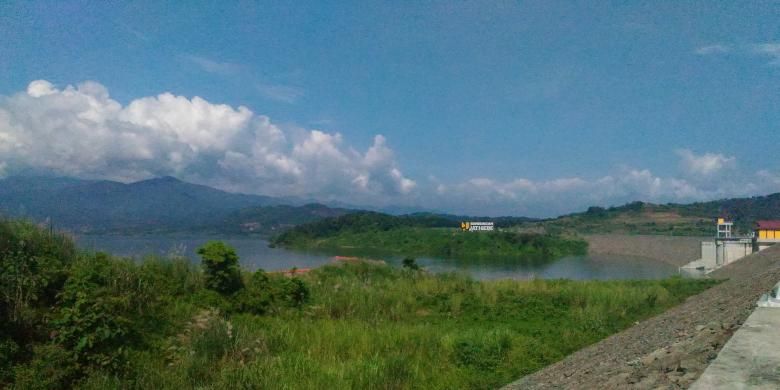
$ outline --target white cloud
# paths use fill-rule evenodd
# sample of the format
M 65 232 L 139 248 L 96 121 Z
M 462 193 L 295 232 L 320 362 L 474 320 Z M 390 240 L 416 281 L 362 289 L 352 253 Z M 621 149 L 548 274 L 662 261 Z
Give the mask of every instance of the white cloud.
M 733 157 L 729 157 L 722 154 L 710 153 L 706 153 L 698 155 L 688 149 L 680 149 L 676 152 L 681 159 L 680 163 L 685 173 L 692 175 L 700 175 L 709 176 L 718 173 L 724 169 L 734 167 L 737 160 Z
M 185 54 L 180 57 L 186 61 L 196 66 L 203 71 L 224 76 L 231 76 L 236 79 L 241 78 L 243 83 L 254 86 L 257 92 L 263 97 L 267 99 L 290 104 L 294 103 L 300 99 L 305 95 L 305 89 L 295 86 L 278 83 L 273 83 L 257 82 L 257 77 L 253 76 L 251 71 L 242 65 L 230 62 L 220 61 L 197 55 Z
M 363 154 L 347 146 L 339 133 L 329 133 L 317 130 L 298 129 L 299 137 L 294 140 L 266 116 L 258 115 L 243 105 L 236 108 L 222 104 L 213 104 L 199 97 L 188 98 L 167 93 L 136 99 L 124 106 L 109 97 L 108 89 L 98 83 L 88 82 L 59 89 L 47 81 L 39 80 L 31 83 L 26 91 L 0 100 L 0 167 L 10 172 L 35 170 L 85 178 L 103 178 L 129 181 L 164 175 L 173 175 L 186 179 L 237 190 L 270 194 L 352 198 L 377 198 L 410 193 L 416 183 L 402 174 L 383 136 L 377 135 L 372 146 Z
M 725 54 L 732 51 L 732 47 L 728 45 L 720 44 L 711 44 L 713 45 L 708 45 L 700 47 L 694 50 L 695 53 L 699 55 Z
M 764 43 L 751 44 L 743 45 L 715 44 L 703 46 L 695 49 L 694 52 L 699 55 L 713 55 L 724 54 L 732 52 L 742 55 L 756 54 L 769 57 L 770 59 L 769 65 L 774 66 L 780 66 L 780 42 L 766 42 Z
M 625 167 L 609 174 L 592 177 L 570 177 L 536 180 L 521 176 L 502 180 L 485 176 L 466 178 L 453 182 L 443 182 L 432 176 L 419 183 L 404 175 L 385 137 L 377 134 L 366 151 L 354 150 L 340 133 L 311 129 L 282 127 L 245 107 L 211 103 L 199 97 L 189 98 L 168 93 L 134 99 L 125 106 L 110 98 L 108 90 L 95 81 L 59 88 L 44 80 L 31 82 L 26 91 L 0 99 L 0 175 L 39 171 L 85 178 L 100 178 L 129 181 L 167 175 L 231 190 L 274 195 L 293 195 L 374 205 L 391 204 L 420 206 L 460 213 L 548 216 L 580 210 L 592 205 L 609 206 L 637 200 L 656 202 L 683 202 L 760 194 L 780 191 L 780 173 L 766 170 L 755 173 L 737 172 L 736 158 L 724 154 L 709 152 L 698 154 L 688 149 L 677 150 L 682 174 L 678 177 L 659 176 L 648 169 Z
M 304 90 L 300 88 L 286 85 L 280 85 L 258 84 L 257 89 L 263 97 L 272 100 L 288 103 L 294 103 L 305 95 Z
M 56 92 L 55 88 L 50 82 L 43 80 L 37 80 L 29 83 L 27 90 L 27 94 L 33 97 L 39 97 L 43 96 L 50 95 Z
M 209 73 L 225 75 L 236 73 L 241 70 L 241 66 L 238 64 L 222 61 L 217 61 L 206 57 L 188 54 L 181 56 L 186 60 L 197 66 L 202 70 Z
M 546 217 L 583 210 L 592 205 L 609 206 L 618 205 L 637 200 L 656 203 L 677 202 L 687 202 L 763 194 L 780 191 L 780 174 L 764 171 L 753 174 L 737 175 L 714 186 L 703 184 L 694 179 L 659 176 L 647 169 L 624 168 L 612 174 L 590 179 L 576 177 L 539 181 L 522 178 L 500 181 L 487 178 L 473 178 L 454 185 L 445 186 L 438 184 L 431 188 L 434 199 L 431 206 L 473 215 L 519 215 Z
M 760 54 L 768 56 L 771 58 L 769 64 L 775 66 L 780 66 L 780 43 L 775 42 L 771 43 L 765 43 L 757 44 L 752 46 L 754 52 Z

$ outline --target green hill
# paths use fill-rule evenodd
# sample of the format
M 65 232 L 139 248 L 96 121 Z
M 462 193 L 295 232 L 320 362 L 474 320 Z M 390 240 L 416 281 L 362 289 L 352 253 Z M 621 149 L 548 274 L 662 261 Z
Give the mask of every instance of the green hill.
M 242 209 L 229 213 L 221 221 L 200 227 L 195 227 L 190 230 L 212 233 L 229 234 L 243 234 L 272 235 L 298 225 L 313 222 L 324 218 L 341 216 L 355 211 L 353 210 L 338 208 L 333 208 L 320 204 L 313 203 L 302 206 L 281 205 L 252 207 Z
M 580 233 L 611 233 L 710 236 L 715 234 L 714 218 L 725 217 L 734 220 L 737 232 L 746 233 L 751 231 L 755 221 L 763 219 L 780 219 L 780 193 L 746 198 L 735 198 L 687 204 L 656 204 L 640 202 L 633 202 L 620 206 L 607 208 L 591 207 L 585 212 L 571 214 L 548 220 L 526 223 L 516 225 L 522 230 L 534 230 L 551 232 L 574 231 Z
M 0 181 L 0 213 L 10 216 L 27 218 L 36 221 L 50 220 L 57 226 L 81 232 L 95 233 L 106 232 L 141 232 L 177 230 L 187 227 L 208 224 L 233 211 L 252 206 L 271 205 L 282 203 L 279 199 L 263 196 L 229 193 L 205 186 L 184 182 L 171 177 L 151 179 L 128 184 L 105 180 L 97 181 L 50 177 L 11 177 Z
M 344 250 L 368 250 L 405 255 L 420 255 L 450 257 L 473 256 L 512 256 L 543 259 L 552 259 L 567 255 L 586 254 L 587 244 L 580 239 L 549 234 L 519 233 L 502 231 L 486 232 L 462 232 L 459 228 L 459 221 L 444 216 L 427 214 L 419 215 L 394 216 L 371 212 L 358 212 L 339 217 L 329 218 L 295 227 L 273 238 L 272 245 L 301 249 Z

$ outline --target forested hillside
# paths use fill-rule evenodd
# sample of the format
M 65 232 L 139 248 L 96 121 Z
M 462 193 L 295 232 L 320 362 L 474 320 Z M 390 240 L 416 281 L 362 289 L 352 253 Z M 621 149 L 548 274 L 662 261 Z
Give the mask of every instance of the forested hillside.
M 562 256 L 586 254 L 587 243 L 573 236 L 565 237 L 559 235 L 528 233 L 520 233 L 505 231 L 481 232 L 461 232 L 458 221 L 446 216 L 427 214 L 396 216 L 370 212 L 359 212 L 335 218 L 329 218 L 295 227 L 273 238 L 272 244 L 290 248 L 332 250 L 357 249 L 365 249 L 402 255 L 413 255 L 451 257 L 474 256 L 510 256 L 520 258 L 550 261 Z
M 688 204 L 656 204 L 641 202 L 634 202 L 611 208 L 591 207 L 585 212 L 571 214 L 543 221 L 521 224 L 521 228 L 540 228 L 550 232 L 571 231 L 582 233 L 611 233 L 710 236 L 715 234 L 714 220 L 718 217 L 724 217 L 734 220 L 736 228 L 741 233 L 751 232 L 755 221 L 763 219 L 780 219 L 780 193 L 763 196 L 747 198 L 736 198 Z

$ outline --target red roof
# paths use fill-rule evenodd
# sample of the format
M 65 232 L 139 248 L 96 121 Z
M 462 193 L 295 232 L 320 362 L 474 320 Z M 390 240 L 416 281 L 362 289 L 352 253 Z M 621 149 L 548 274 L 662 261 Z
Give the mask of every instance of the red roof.
M 760 221 L 756 221 L 758 229 L 780 230 L 780 220 L 764 220 Z

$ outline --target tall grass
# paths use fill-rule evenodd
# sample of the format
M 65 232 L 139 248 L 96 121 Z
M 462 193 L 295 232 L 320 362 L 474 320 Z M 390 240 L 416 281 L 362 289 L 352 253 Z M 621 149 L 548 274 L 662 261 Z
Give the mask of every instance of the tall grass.
M 634 322 L 655 314 L 712 285 L 713 281 L 673 279 L 658 281 L 592 281 L 545 280 L 477 282 L 461 275 L 432 275 L 367 264 L 346 264 L 319 269 L 303 277 L 312 287 L 312 301 L 301 309 L 290 309 L 266 316 L 236 313 L 213 323 L 214 330 L 202 330 L 201 339 L 170 341 L 187 352 L 166 359 L 144 352 L 135 356 L 133 374 L 121 380 L 121 385 L 138 388 L 207 386 L 217 388 L 495 388 L 543 367 Z M 83 383 L 85 387 L 104 387 L 108 378 L 98 375 Z M 225 331 L 225 322 L 230 324 L 231 335 Z
M 244 289 L 232 295 L 207 289 L 202 270 L 182 259 L 147 258 L 141 264 L 99 253 L 77 253 L 69 242 L 50 236 L 39 236 L 31 225 L 0 224 L 0 266 L 6 271 L 0 291 L 0 387 L 35 388 L 138 389 L 161 388 L 277 388 L 286 389 L 335 388 L 425 389 L 494 388 L 539 369 L 583 347 L 668 308 L 713 285 L 711 280 L 601 281 L 540 280 L 479 282 L 458 274 L 431 275 L 425 272 L 360 262 L 323 267 L 293 279 L 261 273 L 242 273 Z

